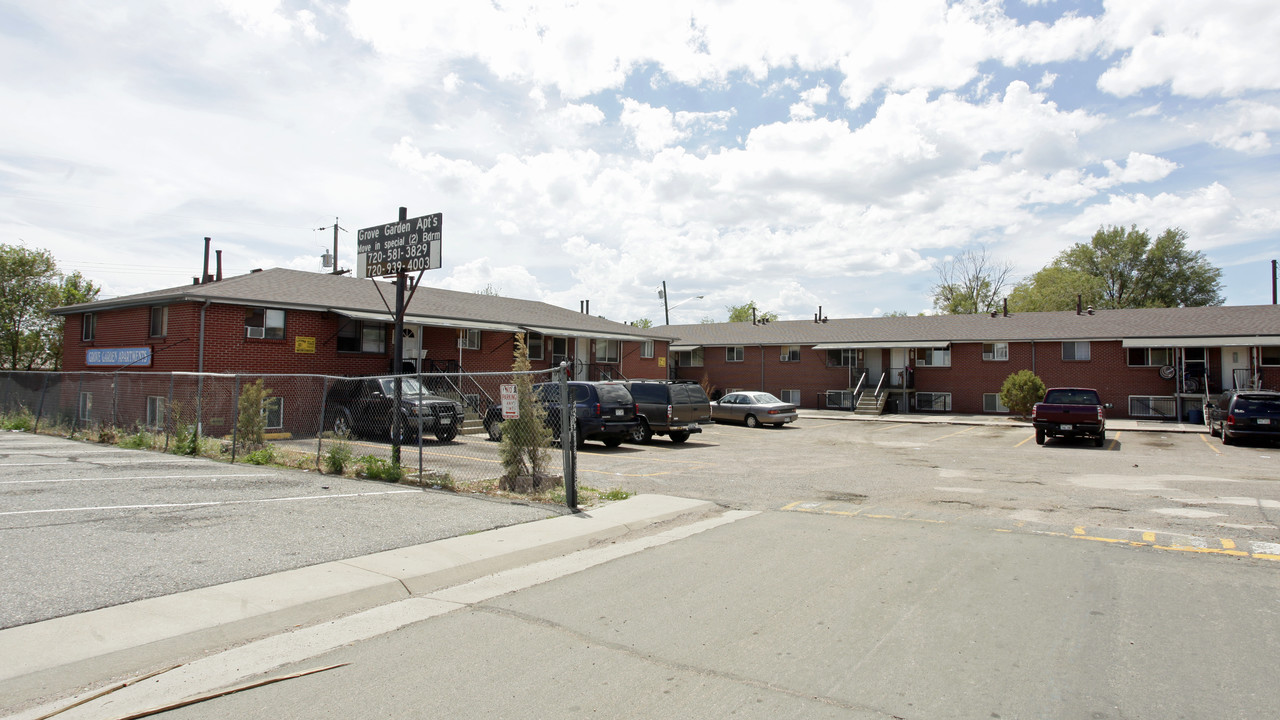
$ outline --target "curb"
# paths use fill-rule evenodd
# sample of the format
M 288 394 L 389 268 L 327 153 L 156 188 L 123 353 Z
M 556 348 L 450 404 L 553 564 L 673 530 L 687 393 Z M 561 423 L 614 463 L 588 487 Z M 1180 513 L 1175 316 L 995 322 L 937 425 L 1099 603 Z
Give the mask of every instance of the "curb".
M 540 560 L 561 556 L 657 523 L 710 510 L 714 503 L 660 495 L 642 495 L 578 514 L 562 516 L 314 566 L 144 600 L 0 630 L 0 697 L 9 708 L 114 677 L 135 674 L 173 659 L 256 638 L 439 589 Z
M 856 416 L 850 413 L 837 413 L 806 412 L 801 410 L 798 417 L 802 419 L 838 421 L 847 422 L 891 422 L 921 424 L 973 425 L 1033 430 L 1030 422 L 1020 422 L 1000 417 L 906 414 L 889 414 L 874 416 Z M 1203 434 L 1208 434 L 1208 428 L 1202 424 L 1196 424 L 1160 421 L 1140 421 L 1125 419 L 1107 419 L 1107 433 L 1119 431 Z

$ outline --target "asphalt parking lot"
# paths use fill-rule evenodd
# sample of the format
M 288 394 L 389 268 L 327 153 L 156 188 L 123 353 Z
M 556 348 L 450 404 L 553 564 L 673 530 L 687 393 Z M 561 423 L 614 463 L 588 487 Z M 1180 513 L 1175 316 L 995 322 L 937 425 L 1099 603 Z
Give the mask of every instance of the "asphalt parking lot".
M 452 494 L 378 482 L 117 448 L 24 433 L 0 432 L 0 629 L 125 602 L 550 517 L 565 509 Z

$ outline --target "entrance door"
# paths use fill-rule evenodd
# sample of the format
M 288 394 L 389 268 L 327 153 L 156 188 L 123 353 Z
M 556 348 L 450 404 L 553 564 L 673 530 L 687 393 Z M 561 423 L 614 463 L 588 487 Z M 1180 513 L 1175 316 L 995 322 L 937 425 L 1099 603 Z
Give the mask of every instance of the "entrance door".
M 588 380 L 588 373 L 591 360 L 591 342 L 589 339 L 577 338 L 574 340 L 575 346 L 574 375 L 574 380 Z
M 879 384 L 883 371 L 882 349 L 878 348 L 868 348 L 863 351 L 864 360 L 864 364 L 867 369 L 867 387 L 873 392 Z
M 889 381 L 894 387 L 901 388 L 905 386 L 906 348 L 890 348 L 890 367 L 891 373 Z
M 1222 386 L 1224 390 L 1242 387 L 1247 380 L 1249 367 L 1249 357 L 1250 349 L 1246 347 L 1224 347 L 1220 350 L 1222 354 Z M 1237 370 L 1241 370 L 1239 381 L 1237 382 Z

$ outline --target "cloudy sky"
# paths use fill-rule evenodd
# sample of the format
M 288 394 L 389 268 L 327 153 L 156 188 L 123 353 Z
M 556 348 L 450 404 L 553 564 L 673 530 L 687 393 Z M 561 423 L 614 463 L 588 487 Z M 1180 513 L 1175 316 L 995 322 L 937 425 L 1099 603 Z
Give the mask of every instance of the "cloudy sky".
M 864 316 L 929 309 L 937 262 L 977 247 L 1029 274 L 1104 224 L 1181 228 L 1223 273 L 1229 305 L 1270 303 L 1271 259 L 1280 257 L 1280 62 L 1280 13 L 1273 0 L 1047 0 L 671 1 L 190 0 L 0 0 L 0 242 L 51 250 L 64 270 L 80 270 L 114 296 L 189 283 L 200 271 L 205 235 L 222 251 L 227 275 L 276 266 L 318 271 L 338 217 L 341 266 L 355 265 L 355 230 L 394 220 L 401 205 L 413 216 L 443 212 L 443 267 L 423 277 L 428 285 L 540 300 L 625 321 L 663 318 L 657 289 L 667 281 L 674 323 L 726 318 L 726 307 L 752 300 L 785 318 Z

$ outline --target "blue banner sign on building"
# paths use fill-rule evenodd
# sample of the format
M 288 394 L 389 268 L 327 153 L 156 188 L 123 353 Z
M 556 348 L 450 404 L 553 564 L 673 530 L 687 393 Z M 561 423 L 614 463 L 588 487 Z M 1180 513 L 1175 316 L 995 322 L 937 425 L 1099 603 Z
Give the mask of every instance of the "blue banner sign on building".
M 138 347 L 136 348 L 95 348 L 86 350 L 86 365 L 91 366 L 120 366 L 143 367 L 151 365 L 152 357 L 152 349 L 148 347 Z

